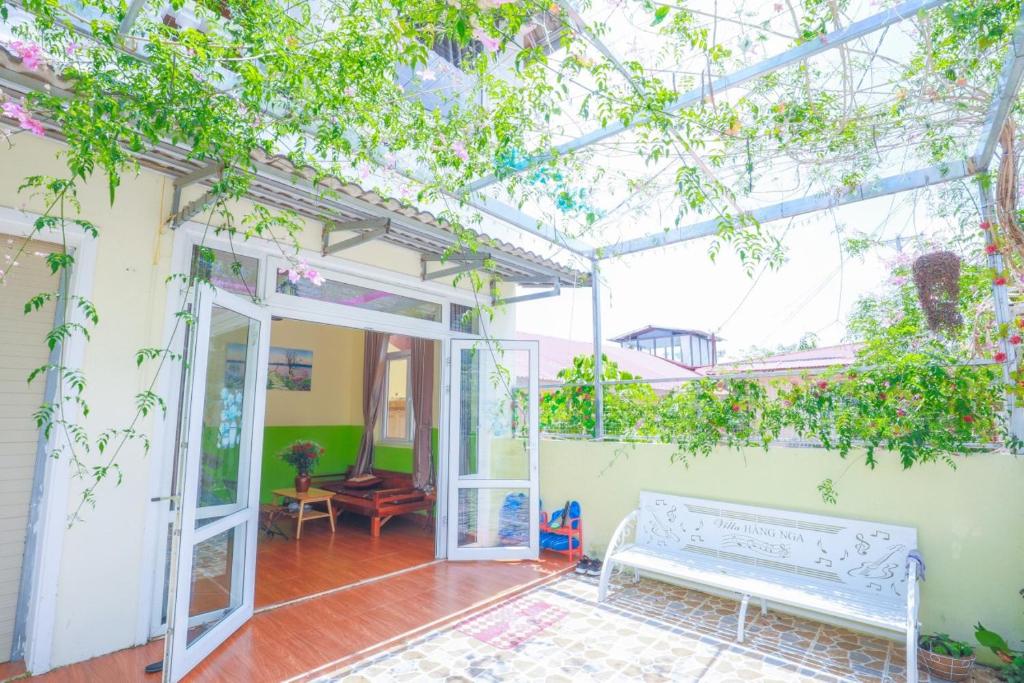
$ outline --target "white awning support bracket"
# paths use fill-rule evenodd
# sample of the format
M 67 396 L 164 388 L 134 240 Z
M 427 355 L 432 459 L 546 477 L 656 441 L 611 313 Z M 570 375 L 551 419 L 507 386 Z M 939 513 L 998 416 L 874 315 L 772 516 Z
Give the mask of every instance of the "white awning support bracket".
M 391 219 L 386 217 L 375 217 L 361 220 L 342 222 L 330 222 L 324 224 L 322 236 L 322 255 L 334 254 L 349 248 L 375 240 L 388 234 L 391 230 Z M 330 244 L 331 235 L 338 232 L 344 232 L 353 236 L 334 244 Z

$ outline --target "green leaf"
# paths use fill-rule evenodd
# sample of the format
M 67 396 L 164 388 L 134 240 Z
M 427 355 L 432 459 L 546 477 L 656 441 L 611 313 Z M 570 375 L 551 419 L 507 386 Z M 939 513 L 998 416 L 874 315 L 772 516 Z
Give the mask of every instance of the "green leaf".
M 654 14 L 654 18 L 651 25 L 654 26 L 660 24 L 667 17 L 670 12 L 671 8 L 666 5 L 662 5 L 657 8 Z

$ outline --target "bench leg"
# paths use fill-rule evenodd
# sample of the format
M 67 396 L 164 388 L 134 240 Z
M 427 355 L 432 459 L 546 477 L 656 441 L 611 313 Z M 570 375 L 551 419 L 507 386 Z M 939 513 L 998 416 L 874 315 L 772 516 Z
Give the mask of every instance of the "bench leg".
M 739 614 L 738 613 L 737 636 L 737 642 L 741 643 L 744 642 L 744 627 L 749 601 L 749 595 L 743 595 L 741 600 Z
M 906 643 L 907 647 L 906 658 L 906 679 L 907 683 L 918 683 L 918 677 L 917 646 L 916 629 L 910 629 L 907 634 Z
M 612 567 L 612 563 L 607 557 L 603 564 L 600 575 L 598 601 L 600 602 L 604 602 L 607 596 L 608 586 Z
M 763 616 L 767 616 L 768 612 L 767 601 L 765 598 L 761 598 L 760 602 L 761 604 L 761 613 Z

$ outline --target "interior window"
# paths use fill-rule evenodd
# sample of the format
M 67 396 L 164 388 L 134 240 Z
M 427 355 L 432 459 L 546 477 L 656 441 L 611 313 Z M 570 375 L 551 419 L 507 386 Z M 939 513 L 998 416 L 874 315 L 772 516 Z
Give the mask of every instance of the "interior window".
M 402 344 L 403 337 L 392 336 L 387 357 L 384 415 L 382 436 L 384 440 L 405 442 L 412 441 L 412 429 L 410 391 L 411 374 L 410 369 L 410 357 L 407 344 Z

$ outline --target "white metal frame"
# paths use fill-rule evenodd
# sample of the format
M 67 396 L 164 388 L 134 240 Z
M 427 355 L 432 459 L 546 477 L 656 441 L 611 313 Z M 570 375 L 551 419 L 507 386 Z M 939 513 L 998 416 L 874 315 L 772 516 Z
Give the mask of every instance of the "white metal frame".
M 256 293 L 268 305 L 271 316 L 432 339 L 440 344 L 442 369 L 439 379 L 438 451 L 437 494 L 439 501 L 447 501 L 448 443 L 448 407 L 449 377 L 444 370 L 449 358 L 449 342 L 454 339 L 475 339 L 479 337 L 450 329 L 450 302 L 475 307 L 478 298 L 473 292 L 333 256 L 324 258 L 319 252 L 304 249 L 297 255 L 325 276 L 442 304 L 442 322 L 427 321 L 275 293 L 276 269 L 287 264 L 279 245 L 259 238 L 229 240 L 200 223 L 188 221 L 175 231 L 171 273 L 186 273 L 190 270 L 193 247 L 201 243 L 208 247 L 255 258 L 260 262 Z M 163 604 L 167 532 L 172 516 L 166 499 L 171 489 L 176 431 L 172 425 L 166 425 L 160 439 L 164 457 L 153 458 L 150 497 L 152 501 L 147 515 L 144 575 L 138 642 L 162 635 L 166 629 L 161 608 Z M 172 423 L 179 411 L 180 367 L 166 368 L 159 390 L 167 402 L 167 414 Z M 447 556 L 447 516 L 443 507 L 436 516 L 435 555 L 439 560 Z M 182 306 L 182 294 L 178 287 L 169 287 L 165 319 L 168 339 L 176 323 L 175 313 Z M 184 340 L 180 330 L 171 348 L 179 352 L 183 350 Z
M 448 525 L 448 557 L 452 560 L 493 560 L 536 559 L 539 554 L 539 345 L 536 341 L 510 340 L 487 341 L 479 340 L 453 339 L 450 343 L 450 364 L 448 368 L 450 403 L 448 426 L 450 443 L 457 443 L 460 438 L 460 414 L 461 387 L 459 381 L 462 351 L 476 349 L 482 353 L 493 351 L 492 342 L 505 352 L 527 352 L 529 356 L 528 419 L 529 479 L 490 479 L 474 477 L 460 477 L 458 469 L 460 459 L 451 456 L 448 463 L 448 515 L 457 518 Z M 525 547 L 460 547 L 458 543 L 458 527 L 457 523 L 459 492 L 464 489 L 501 489 L 505 488 L 527 490 L 529 494 L 529 544 Z
M 71 472 L 66 461 L 49 458 L 43 476 L 43 496 L 40 501 L 35 529 L 36 538 L 31 559 L 34 569 L 28 589 L 29 595 L 25 626 L 24 659 L 27 669 L 35 673 L 43 673 L 51 668 L 57 597 L 64 536 L 67 520 Z M 90 299 L 94 280 L 97 244 L 98 240 L 88 235 L 78 226 L 68 225 L 65 231 L 67 245 L 74 250 L 75 263 L 71 271 L 68 294 Z M 0 206 L 0 233 L 58 244 L 62 239 L 56 231 L 34 232 L 34 223 L 40 214 Z M 80 369 L 84 363 L 85 340 L 78 334 L 67 342 L 64 355 L 64 365 L 71 369 Z M 47 447 L 52 451 L 70 446 L 57 429 Z M 76 405 L 69 405 L 64 408 L 68 419 L 75 421 L 81 413 Z M 78 310 L 73 307 L 68 316 L 79 322 L 85 322 Z
M 221 290 L 200 290 L 190 374 L 188 413 L 185 417 L 187 432 L 178 477 L 178 499 L 175 537 L 173 541 L 164 676 L 164 681 L 178 681 L 252 616 L 254 610 L 256 553 L 259 506 L 259 489 L 262 459 L 263 419 L 271 317 L 268 309 Z M 229 505 L 199 508 L 197 504 L 202 461 L 201 446 L 207 384 L 206 380 L 213 307 L 222 307 L 259 323 L 259 331 L 255 339 L 250 338 L 245 371 L 245 408 L 241 421 L 238 503 Z M 195 548 L 205 541 L 232 529 L 236 530 L 232 555 L 232 603 L 240 590 L 240 604 L 194 643 L 187 644 L 189 627 L 202 622 L 204 615 L 197 618 L 190 617 L 191 579 Z M 215 520 L 196 528 L 198 520 L 211 518 Z M 242 482 L 248 483 L 243 493 Z
M 415 428 L 412 401 L 411 353 L 407 351 L 396 351 L 386 353 L 385 368 L 385 380 L 384 391 L 381 399 L 382 403 L 381 414 L 382 419 L 378 421 L 376 438 L 378 443 L 385 445 L 408 446 L 413 442 Z M 392 361 L 405 359 L 407 364 L 405 396 L 406 406 L 406 433 L 407 437 L 403 439 L 389 438 L 387 434 L 388 408 L 388 391 L 390 387 L 390 365 Z

